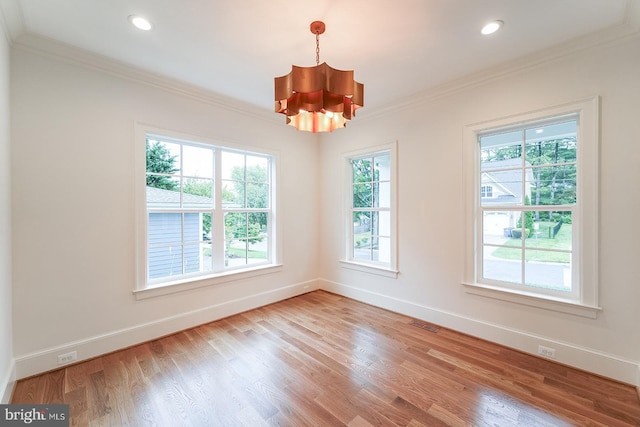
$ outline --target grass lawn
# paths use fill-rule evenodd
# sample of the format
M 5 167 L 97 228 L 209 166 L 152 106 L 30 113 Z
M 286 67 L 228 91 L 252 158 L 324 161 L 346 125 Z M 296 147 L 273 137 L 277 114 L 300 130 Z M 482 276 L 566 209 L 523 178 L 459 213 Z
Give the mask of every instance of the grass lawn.
M 267 251 L 248 250 L 247 257 L 251 259 L 267 259 Z M 245 258 L 245 253 L 244 249 L 234 248 L 232 247 L 227 250 L 228 257 Z
M 563 224 L 560 229 L 555 238 L 541 237 L 548 236 L 547 231 L 548 227 L 552 227 L 556 224 L 552 222 L 538 222 L 540 233 L 537 238 L 533 234 L 525 240 L 525 260 L 530 261 L 570 263 L 570 253 L 554 252 L 547 251 L 544 249 L 569 250 L 571 247 L 572 241 L 572 229 L 571 224 Z M 503 243 L 506 246 L 496 248 L 492 253 L 493 257 L 505 259 L 521 259 L 521 254 L 519 250 L 514 250 L 522 246 L 522 240 L 518 238 L 506 238 Z M 539 248 L 543 250 L 531 250 Z

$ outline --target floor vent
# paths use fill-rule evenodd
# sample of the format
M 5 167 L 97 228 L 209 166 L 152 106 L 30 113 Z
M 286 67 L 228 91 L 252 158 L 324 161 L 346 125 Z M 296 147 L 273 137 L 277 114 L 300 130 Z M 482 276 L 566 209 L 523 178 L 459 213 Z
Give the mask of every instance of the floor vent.
M 422 329 L 424 329 L 431 332 L 438 332 L 440 328 L 439 327 L 432 324 L 417 320 L 413 320 L 410 324 L 410 325 L 418 327 Z

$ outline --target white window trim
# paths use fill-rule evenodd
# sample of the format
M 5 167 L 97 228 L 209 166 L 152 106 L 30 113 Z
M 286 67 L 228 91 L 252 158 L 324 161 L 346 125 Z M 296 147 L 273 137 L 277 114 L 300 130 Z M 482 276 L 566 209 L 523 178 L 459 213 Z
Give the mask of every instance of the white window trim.
M 397 167 L 397 140 L 391 143 L 344 153 L 343 158 L 344 165 L 342 181 L 344 185 L 344 192 L 342 212 L 345 217 L 343 236 L 344 245 L 344 258 L 339 260 L 340 265 L 344 268 L 391 278 L 397 278 L 399 274 L 397 254 L 398 254 L 397 245 L 398 226 L 397 193 L 398 172 Z M 351 251 L 350 230 L 353 226 L 349 213 L 352 202 L 352 168 L 350 163 L 351 159 L 368 155 L 373 155 L 383 152 L 389 152 L 390 174 L 391 183 L 390 190 L 390 216 L 391 224 L 390 247 L 391 251 L 389 264 L 376 262 L 368 262 L 351 260 L 349 255 Z
M 598 304 L 598 193 L 599 172 L 598 165 L 599 139 L 599 97 L 594 97 L 549 108 L 469 125 L 464 127 L 463 142 L 463 162 L 465 251 L 462 283 L 467 293 L 595 319 L 601 309 Z M 477 258 L 478 237 L 476 227 L 479 183 L 477 181 L 479 166 L 477 160 L 479 153 L 478 135 L 487 130 L 560 116 L 569 114 L 578 114 L 578 134 L 579 148 L 577 153 L 578 175 L 578 195 L 579 204 L 576 212 L 580 219 L 578 229 L 574 230 L 578 265 L 574 266 L 580 286 L 578 300 L 563 299 L 478 283 Z
M 136 253 L 135 264 L 135 279 L 133 292 L 136 299 L 144 299 L 162 295 L 166 295 L 184 291 L 277 272 L 282 271 L 282 228 L 277 210 L 279 194 L 279 155 L 277 151 L 254 147 L 227 141 L 219 141 L 204 137 L 163 129 L 137 122 L 134 125 L 134 174 L 135 236 Z M 200 275 L 193 277 L 183 277 L 176 280 L 162 283 L 148 284 L 146 280 L 147 268 L 146 264 L 147 222 L 146 189 L 145 183 L 146 169 L 146 139 L 148 134 L 161 135 L 167 138 L 186 141 L 192 141 L 233 150 L 253 152 L 272 156 L 272 194 L 271 203 L 272 215 L 271 228 L 273 259 L 272 263 L 267 265 L 248 266 L 240 269 L 222 271 L 206 275 Z

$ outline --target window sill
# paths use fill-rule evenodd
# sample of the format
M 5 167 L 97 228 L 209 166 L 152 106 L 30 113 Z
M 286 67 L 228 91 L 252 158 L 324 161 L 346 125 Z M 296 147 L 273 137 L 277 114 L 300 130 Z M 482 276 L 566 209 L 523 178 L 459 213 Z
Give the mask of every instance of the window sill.
M 158 284 L 150 285 L 147 288 L 135 289 L 133 291 L 136 300 L 146 299 L 185 291 L 229 282 L 258 276 L 268 274 L 276 273 L 282 271 L 282 265 L 272 265 L 256 267 L 249 269 L 237 270 L 225 272 L 207 276 L 203 276 Z
M 510 302 L 544 309 L 588 318 L 592 319 L 596 319 L 598 313 L 603 309 L 600 307 L 589 306 L 574 302 L 556 299 L 541 297 L 537 295 L 509 290 L 487 285 L 479 284 L 463 283 L 467 293 Z
M 381 276 L 395 279 L 399 276 L 399 271 L 390 269 L 385 267 L 372 264 L 367 264 L 344 260 L 338 261 L 341 263 L 343 268 L 364 272 Z

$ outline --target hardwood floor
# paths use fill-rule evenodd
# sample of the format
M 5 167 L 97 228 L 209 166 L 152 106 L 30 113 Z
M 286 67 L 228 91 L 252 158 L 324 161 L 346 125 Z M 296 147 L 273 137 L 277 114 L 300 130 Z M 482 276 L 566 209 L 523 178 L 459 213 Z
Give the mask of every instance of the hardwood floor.
M 35 377 L 18 381 L 11 403 L 69 403 L 72 426 L 312 426 L 368 426 L 373 425 L 438 426 L 640 426 L 640 403 L 635 388 L 490 343 L 319 290 Z

